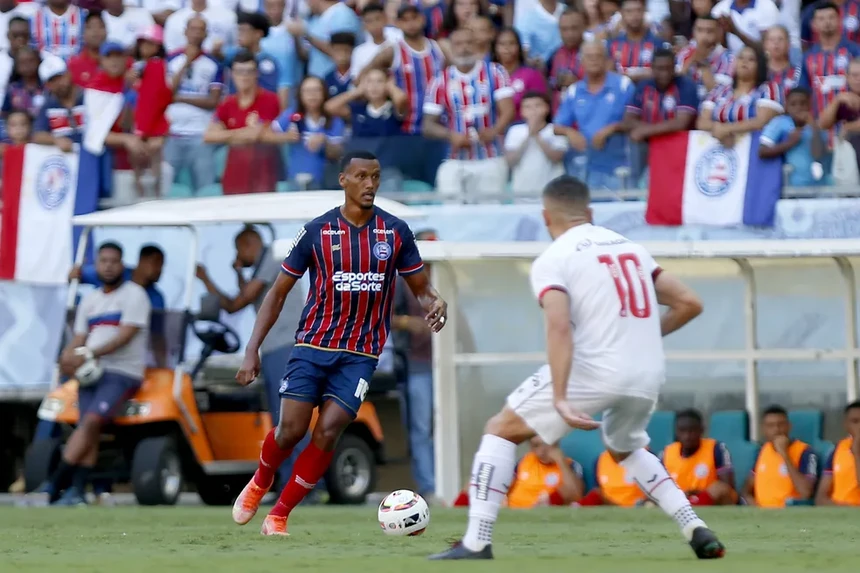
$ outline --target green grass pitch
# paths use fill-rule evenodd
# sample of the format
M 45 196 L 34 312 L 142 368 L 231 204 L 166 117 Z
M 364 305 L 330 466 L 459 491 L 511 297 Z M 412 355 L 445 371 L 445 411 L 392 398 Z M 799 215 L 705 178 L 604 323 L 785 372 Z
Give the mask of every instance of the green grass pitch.
M 578 509 L 550 508 L 528 511 L 503 511 L 496 527 L 493 562 L 426 562 L 426 555 L 444 549 L 448 539 L 461 536 L 465 525 L 465 510 L 431 508 L 431 523 L 425 535 L 415 538 L 386 537 L 379 528 L 374 508 L 300 507 L 291 518 L 289 538 L 264 538 L 258 534 L 263 510 L 247 527 L 233 525 L 229 508 L 183 507 L 170 508 L 117 507 L 113 508 L 0 508 L 0 572 L 5 573 L 257 573 L 321 573 L 436 572 L 539 573 L 543 571 L 573 571 L 587 573 L 663 573 L 699 571 L 740 573 L 857 572 L 860 562 L 860 513 L 857 509 L 799 508 L 768 512 L 749 508 L 710 508 L 700 513 L 727 544 L 727 556 L 721 561 L 697 561 L 672 522 L 657 509 Z

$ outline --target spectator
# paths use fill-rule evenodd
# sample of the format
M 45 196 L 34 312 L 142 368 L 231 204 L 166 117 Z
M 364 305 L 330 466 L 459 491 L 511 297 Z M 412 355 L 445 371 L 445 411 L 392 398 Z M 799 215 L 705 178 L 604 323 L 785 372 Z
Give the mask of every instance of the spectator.
M 262 50 L 261 45 L 263 39 L 268 35 L 270 28 L 268 19 L 265 15 L 258 13 L 249 13 L 241 12 L 238 16 L 238 44 L 236 48 L 228 52 L 227 63 L 228 69 L 230 60 L 235 54 L 241 51 L 247 51 L 253 54 L 256 58 L 258 74 L 258 83 L 261 89 L 278 94 L 281 109 L 285 109 L 289 102 L 289 90 L 292 79 L 285 75 L 279 66 L 278 60 L 274 55 Z M 227 93 L 235 93 L 235 87 L 230 80 Z
M 352 74 L 350 67 L 353 51 L 356 39 L 353 34 L 345 32 L 340 32 L 332 35 L 330 42 L 332 58 L 335 64 L 335 68 L 323 79 L 328 93 L 328 97 L 334 97 L 343 93 L 351 89 L 352 79 Z
M 766 409 L 762 416 L 762 433 L 766 441 L 759 453 L 753 470 L 745 481 L 742 491 L 742 497 L 746 504 L 769 508 L 784 507 L 789 500 L 807 500 L 812 496 L 817 478 L 817 456 L 808 445 L 799 440 L 793 440 L 789 438 L 791 427 L 786 409 L 775 405 Z
M 74 84 L 85 88 L 98 72 L 100 60 L 100 47 L 106 41 L 107 33 L 105 22 L 99 13 L 93 12 L 86 15 L 83 37 L 83 44 L 80 52 L 69 59 L 68 67 Z
M 309 46 L 299 43 L 299 49 L 307 52 L 307 74 L 322 78 L 336 68 L 331 56 L 331 47 L 329 43 L 333 34 L 339 32 L 350 32 L 357 38 L 361 32 L 361 23 L 353 10 L 344 3 L 334 0 L 309 0 L 308 4 L 313 15 L 307 25 L 298 20 L 292 20 L 287 25 L 287 29 L 296 40 L 305 40 Z
M 293 190 L 308 189 L 317 190 L 323 188 L 326 164 L 327 160 L 336 160 L 341 154 L 344 129 L 344 121 L 339 117 L 332 117 L 326 110 L 327 92 L 322 79 L 312 76 L 307 76 L 300 85 L 296 108 L 285 111 L 272 123 L 270 129 L 264 133 L 263 142 L 278 145 L 288 143 L 288 180 Z
M 209 4 L 207 0 L 190 0 L 187 6 L 177 10 L 168 17 L 164 25 L 164 45 L 167 53 L 172 53 L 182 50 L 185 46 L 186 41 L 185 32 L 188 21 L 197 14 L 207 22 L 208 35 L 203 47 L 207 52 L 220 57 L 224 52 L 225 48 L 229 48 L 235 45 L 238 25 L 236 13 L 225 8 L 216 0 Z
M 28 20 L 18 16 L 13 16 L 9 21 L 8 27 L 7 40 L 10 48 L 0 51 L 0 107 L 2 107 L 8 85 L 12 75 L 14 67 L 14 57 L 18 50 L 29 45 L 30 41 L 30 25 Z
M 773 0 L 720 0 L 712 10 L 712 16 L 718 19 L 723 30 L 726 34 L 726 44 L 731 51 L 737 54 L 745 46 L 761 50 L 761 39 L 763 32 L 778 24 L 780 20 L 780 14 L 779 9 Z
M 118 43 L 130 52 L 134 45 L 136 39 L 144 31 L 156 25 L 154 18 L 144 7 L 126 6 L 123 0 L 100 0 L 104 9 L 101 13 L 107 32 L 107 41 Z
M 830 130 L 830 133 L 838 132 L 838 138 L 834 138 L 833 149 L 833 178 L 838 185 L 856 185 L 860 184 L 860 129 L 860 80 L 860 59 L 856 58 L 849 63 L 847 75 L 847 90 L 837 95 L 820 114 L 819 125 L 821 129 Z
M 404 39 L 388 45 L 379 52 L 368 67 L 372 67 L 391 70 L 398 88 L 406 93 L 410 105 L 404 118 L 403 129 L 405 133 L 416 134 L 421 132 L 425 96 L 431 83 L 442 71 L 444 67 L 445 57 L 439 45 L 433 40 L 428 39 L 424 34 L 425 19 L 422 13 L 413 5 L 409 4 L 400 7 L 398 11 L 398 24 L 404 34 Z
M 33 117 L 38 116 L 39 112 L 45 101 L 43 86 L 38 72 L 41 61 L 38 53 L 34 48 L 25 47 L 17 50 L 15 57 L 15 65 L 2 107 L 3 116 L 14 110 L 27 112 Z
M 732 463 L 729 451 L 725 444 L 711 438 L 704 438 L 704 425 L 701 413 L 692 409 L 679 412 L 675 419 L 675 434 L 677 441 L 667 446 L 659 457 L 673 479 L 687 496 L 693 506 L 722 505 L 735 505 L 738 501 L 738 496 L 734 488 L 734 477 Z
M 456 30 L 462 28 L 467 28 L 472 19 L 477 16 L 485 16 L 488 14 L 486 6 L 478 0 L 451 0 L 447 4 L 439 36 L 440 38 L 445 39 L 445 42 L 440 42 L 447 50 L 450 46 L 447 38 Z M 406 6 L 401 5 L 401 10 Z
M 847 405 L 844 411 L 844 425 L 848 437 L 841 440 L 826 461 L 825 466 L 817 492 L 815 503 L 821 506 L 831 505 L 860 507 L 860 401 L 855 401 Z
M 15 0 L 0 0 L 0 50 L 8 50 L 10 46 L 8 35 L 10 21 L 14 18 L 22 18 L 29 24 L 29 19 L 39 6 L 38 2 L 18 2 Z
M 508 175 L 507 164 L 502 156 L 501 137 L 514 117 L 513 93 L 507 73 L 497 64 L 479 60 L 472 35 L 467 29 L 460 29 L 450 35 L 453 65 L 447 67 L 430 85 L 424 105 L 423 131 L 427 137 L 449 141 L 451 149 L 449 158 L 437 170 L 436 188 L 444 196 L 458 195 L 468 189 L 486 193 L 499 193 L 503 191 Z M 442 117 L 447 118 L 447 127 L 441 124 Z
M 786 108 L 787 114 L 776 117 L 767 124 L 761 133 L 759 149 L 759 157 L 767 159 L 784 157 L 785 163 L 792 167 L 787 183 L 794 187 L 812 186 L 819 183 L 823 174 L 821 162 L 825 154 L 825 142 L 819 127 L 812 118 L 810 91 L 805 88 L 796 88 L 786 97 Z
M 139 0 L 143 7 L 148 11 L 155 21 L 157 25 L 164 27 L 169 16 L 173 14 L 179 7 L 185 6 L 187 0 L 180 0 L 178 3 L 173 0 Z
M 525 93 L 534 91 L 546 94 L 548 90 L 544 76 L 535 69 L 525 65 L 525 58 L 520 41 L 519 34 L 512 28 L 505 28 L 497 35 L 495 44 L 493 61 L 498 62 L 508 73 L 514 93 L 513 100 L 515 108 L 515 121 L 520 121 L 520 105 Z
M 627 165 L 627 144 L 622 132 L 624 115 L 627 104 L 631 101 L 635 87 L 628 77 L 607 71 L 608 59 L 605 47 L 600 41 L 590 41 L 582 46 L 582 56 L 585 73 L 585 78 L 570 88 L 557 113 L 553 123 L 556 134 L 567 136 L 573 149 L 585 153 L 588 166 L 586 180 L 590 189 L 604 189 L 617 190 L 622 188 L 622 181 L 616 174 L 616 169 Z
M 721 32 L 718 21 L 709 14 L 696 19 L 693 29 L 693 41 L 678 53 L 676 60 L 676 70 L 680 75 L 689 77 L 697 84 L 697 96 L 702 99 L 719 85 L 731 84 L 733 80 L 735 56 L 720 44 Z
M 445 16 L 446 7 L 448 3 L 442 0 L 424 0 L 420 2 L 411 1 L 420 6 L 426 21 L 425 34 L 430 38 L 435 39 L 439 38 L 442 30 L 442 26 Z M 395 38 L 388 38 L 391 40 L 400 40 L 402 36 Z M 491 3 L 488 9 L 492 10 L 494 4 Z M 395 18 L 390 19 L 393 21 L 396 19 L 396 8 L 395 10 Z M 507 0 L 494 0 L 504 2 Z M 396 2 L 399 9 L 400 3 Z M 396 31 L 396 28 L 388 28 Z
M 405 93 L 397 87 L 393 80 L 388 78 L 385 72 L 378 68 L 371 68 L 364 73 L 356 89 L 348 91 L 328 100 L 325 104 L 325 109 L 329 115 L 343 118 L 351 123 L 353 138 L 391 137 L 400 134 L 403 114 L 408 110 L 408 99 Z M 385 166 L 384 158 L 380 158 L 380 163 Z
M 236 194 L 274 191 L 282 170 L 280 154 L 277 148 L 261 144 L 261 136 L 269 124 L 278 117 L 280 108 L 278 98 L 275 94 L 261 89 L 257 82 L 256 58 L 250 52 L 242 51 L 233 58 L 231 72 L 236 88 L 236 93 L 227 97 L 217 108 L 212 120 L 204 134 L 204 143 L 229 146 L 222 186 L 225 194 Z
M 195 192 L 216 182 L 217 172 L 213 147 L 203 142 L 203 136 L 221 97 L 223 86 L 221 66 L 214 58 L 204 52 L 202 47 L 207 34 L 207 23 L 202 17 L 195 16 L 188 21 L 186 32 L 187 41 L 184 50 L 170 56 L 167 65 L 170 84 L 174 92 L 173 103 L 166 109 L 170 125 L 170 135 L 165 145 L 165 156 L 177 176 L 186 167 L 190 172 L 192 188 Z
M 522 39 L 522 44 L 530 64 L 541 69 L 547 69 L 550 59 L 555 51 L 561 47 L 562 43 L 559 27 L 559 21 L 561 14 L 565 12 L 566 8 L 565 4 L 556 0 L 539 0 L 535 4 L 534 9 L 527 12 L 515 28 Z
M 285 9 L 285 0 L 264 0 L 263 4 L 265 13 L 270 24 L 269 33 L 260 42 L 260 47 L 262 51 L 272 55 L 276 58 L 281 77 L 278 94 L 282 99 L 286 93 L 286 101 L 287 107 L 291 101 L 292 91 L 299 81 L 302 70 L 299 60 L 294 39 L 287 31 L 283 24 Z
M 790 39 L 788 30 L 783 25 L 778 25 L 769 29 L 764 35 L 764 49 L 767 56 L 768 68 L 768 80 L 780 84 L 785 94 L 798 85 L 800 79 L 801 67 L 799 63 L 792 62 L 790 56 Z
M 489 62 L 493 61 L 493 51 L 496 35 L 496 29 L 494 24 L 489 16 L 475 16 L 469 21 L 468 28 L 473 34 L 475 40 L 476 50 L 480 59 Z
M 572 10 L 566 10 L 559 18 L 559 27 L 562 44 L 549 60 L 549 80 L 553 91 L 552 110 L 555 114 L 561 99 L 561 95 L 572 85 L 584 77 L 580 51 L 587 22 L 584 13 Z
M 767 64 L 762 52 L 748 46 L 741 49 L 737 56 L 735 77 L 733 85 L 721 85 L 714 89 L 701 104 L 700 114 L 697 120 L 697 129 L 708 131 L 725 146 L 732 146 L 736 136 L 755 131 L 760 131 L 770 120 L 784 112 L 782 90 L 780 86 L 767 80 Z
M 591 26 L 588 31 L 589 33 L 587 40 L 596 39 L 607 39 L 613 36 L 618 32 L 621 23 L 620 10 L 621 0 L 598 0 L 598 11 L 597 15 L 599 20 L 591 22 Z
M 47 0 L 43 6 L 37 9 L 31 18 L 31 33 L 36 49 L 46 51 L 65 60 L 78 53 L 81 48 L 84 25 L 85 12 L 69 0 Z
M 610 55 L 615 64 L 618 72 L 628 76 L 634 83 L 652 77 L 651 70 L 651 60 L 656 49 L 663 48 L 671 48 L 671 46 L 655 35 L 645 23 L 645 0 L 623 0 L 621 10 L 623 31 L 610 41 L 609 48 Z
M 820 0 L 812 2 L 804 2 L 804 8 L 801 15 L 800 34 L 804 49 L 819 41 L 819 34 L 815 28 L 814 21 L 815 12 L 819 6 L 832 3 L 836 6 L 839 14 L 843 39 L 855 43 L 860 42 L 860 3 L 856 0 Z
M 369 2 L 362 11 L 362 23 L 367 37 L 365 42 L 355 47 L 353 51 L 350 66 L 350 72 L 353 78 L 357 80 L 361 72 L 389 42 L 386 36 L 386 18 L 384 7 L 376 2 Z
M 804 54 L 800 78 L 798 85 L 808 88 L 812 91 L 814 117 L 818 118 L 821 113 L 839 93 L 845 89 L 847 72 L 850 61 L 860 55 L 860 48 L 855 44 L 848 41 L 841 35 L 838 7 L 831 2 L 820 2 L 815 5 L 812 25 L 819 39 Z
M 134 173 L 134 184 L 139 197 L 143 197 L 147 195 L 143 182 L 143 175 L 146 169 L 151 169 L 155 183 L 154 188 L 157 197 L 160 192 L 162 154 L 165 138 L 169 133 L 169 126 L 165 116 L 158 126 L 146 133 L 138 133 L 142 138 L 145 144 L 146 152 L 142 154 L 133 154 L 129 157 Z M 137 119 L 140 111 L 136 104 L 137 98 L 137 92 L 143 86 L 143 77 L 147 72 L 149 61 L 165 59 L 165 50 L 163 44 L 163 30 L 159 27 L 155 25 L 142 31 L 138 38 L 134 55 L 135 62 L 132 72 L 133 76 L 139 78 L 133 85 L 134 115 Z M 121 45 L 109 42 L 101 46 L 102 58 L 116 58 L 115 67 L 121 66 L 119 61 L 124 55 Z
M 550 115 L 550 103 L 545 91 L 528 91 L 522 99 L 522 113 L 524 122 L 513 125 L 508 131 L 505 138 L 505 157 L 511 170 L 511 187 L 514 193 L 533 193 L 543 188 L 548 182 L 564 173 L 563 159 L 569 147 L 567 138 L 553 133 L 553 125 L 549 123 Z
M 17 110 L 19 111 L 12 111 L 7 117 L 2 141 L 0 141 L 0 172 L 2 172 L 2 158 L 7 146 L 23 145 L 29 142 L 32 134 L 32 117 L 25 111 Z M 2 211 L 2 195 L 0 195 L 0 211 Z M 0 190 L 2 190 L 2 181 L 0 181 Z
M 597 481 L 597 487 L 589 492 L 578 502 L 582 506 L 597 506 L 601 505 L 625 507 L 633 507 L 644 501 L 645 497 L 638 485 L 627 478 L 626 471 L 621 465 L 614 461 L 608 451 L 604 451 L 598 458 L 595 469 L 595 474 Z

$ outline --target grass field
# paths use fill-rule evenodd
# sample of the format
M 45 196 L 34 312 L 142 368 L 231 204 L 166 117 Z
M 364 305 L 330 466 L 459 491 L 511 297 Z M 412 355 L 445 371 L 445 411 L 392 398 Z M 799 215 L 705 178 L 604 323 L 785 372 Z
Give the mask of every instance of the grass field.
M 426 562 L 426 555 L 444 549 L 448 538 L 459 537 L 465 525 L 465 511 L 434 508 L 428 533 L 418 538 L 386 538 L 377 524 L 374 508 L 299 508 L 291 520 L 290 538 L 265 538 L 259 535 L 260 516 L 242 529 L 231 522 L 229 508 L 185 507 L 156 509 L 133 507 L 65 509 L 0 507 L 0 570 L 4 573 L 165 573 L 169 572 L 206 573 L 357 572 L 361 573 L 455 571 L 506 573 L 573 571 L 588 573 L 664 573 L 698 571 L 742 573 L 857 572 L 860 561 L 860 513 L 855 509 L 797 508 L 770 512 L 741 508 L 715 508 L 701 513 L 729 548 L 725 560 L 697 562 L 676 528 L 659 510 L 582 509 L 570 510 L 558 508 L 502 513 L 496 530 L 493 562 Z

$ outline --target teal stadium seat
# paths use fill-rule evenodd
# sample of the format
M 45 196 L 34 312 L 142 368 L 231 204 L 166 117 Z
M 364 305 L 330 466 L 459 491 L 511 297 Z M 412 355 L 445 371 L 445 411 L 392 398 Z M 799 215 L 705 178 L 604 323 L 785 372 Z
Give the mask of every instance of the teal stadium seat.
M 212 197 L 219 196 L 223 195 L 223 189 L 220 183 L 215 183 L 204 187 L 199 190 L 196 196 L 201 197 Z
M 825 440 L 816 440 L 810 444 L 818 457 L 818 470 L 819 476 L 822 474 L 827 460 L 834 450 L 836 445 L 833 442 Z
M 727 443 L 732 442 L 749 441 L 749 420 L 747 412 L 742 410 L 717 411 L 711 415 L 707 433 L 709 437 Z
M 817 410 L 807 409 L 801 410 L 793 410 L 789 412 L 789 420 L 792 427 L 791 434 L 791 438 L 800 440 L 808 444 L 812 445 L 821 440 L 823 429 L 823 416 L 821 412 Z
M 736 491 L 740 492 L 747 478 L 754 467 L 760 447 L 758 444 L 744 440 L 720 440 L 725 443 L 731 455 L 734 472 Z
M 580 463 L 583 468 L 583 475 L 587 492 L 596 486 L 595 468 L 598 459 L 605 449 L 600 431 L 582 431 L 574 430 L 567 434 L 559 443 L 559 447 L 566 456 Z M 595 419 L 601 419 L 598 414 Z
M 226 164 L 228 149 L 227 145 L 217 147 L 214 153 L 215 166 L 216 170 L 216 176 L 218 183 L 222 180 Z
M 651 441 L 649 448 L 653 453 L 658 454 L 668 445 L 675 441 L 674 429 L 675 419 L 675 413 L 671 411 L 655 411 L 647 428 Z
M 404 180 L 402 183 L 402 191 L 405 193 L 425 193 L 434 192 L 434 187 L 425 182 L 420 180 Z
M 188 185 L 179 182 L 175 182 L 171 187 L 169 194 L 169 198 L 189 198 L 193 196 L 192 188 Z

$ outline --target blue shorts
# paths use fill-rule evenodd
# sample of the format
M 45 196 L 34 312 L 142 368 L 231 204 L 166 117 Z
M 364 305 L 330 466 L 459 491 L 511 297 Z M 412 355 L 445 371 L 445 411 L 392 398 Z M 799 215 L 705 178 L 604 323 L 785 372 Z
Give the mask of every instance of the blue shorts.
M 122 405 L 137 392 L 143 381 L 122 374 L 111 372 L 105 372 L 102 377 L 96 384 L 79 389 L 78 396 L 79 420 L 83 419 L 86 414 L 93 414 L 104 419 L 110 419 L 116 416 Z
M 378 363 L 378 359 L 345 351 L 327 350 L 304 346 L 296 346 L 293 350 L 288 363 L 286 373 L 282 381 L 279 393 L 282 398 L 308 402 L 319 405 L 330 399 L 334 400 L 346 410 L 355 416 L 365 398 L 369 385 Z

